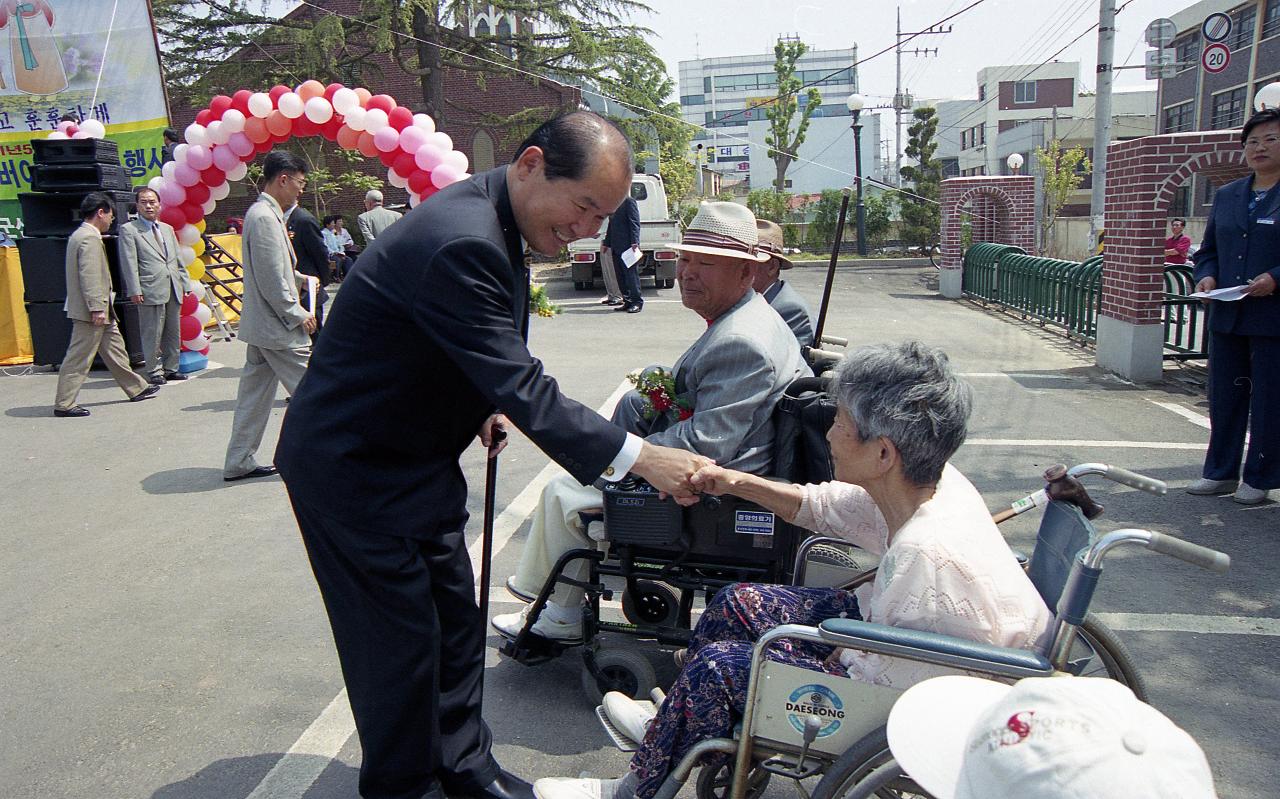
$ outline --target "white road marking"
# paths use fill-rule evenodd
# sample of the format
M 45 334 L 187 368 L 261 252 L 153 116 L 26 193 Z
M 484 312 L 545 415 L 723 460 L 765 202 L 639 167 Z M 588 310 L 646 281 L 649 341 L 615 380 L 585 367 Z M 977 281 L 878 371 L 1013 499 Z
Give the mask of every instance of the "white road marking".
M 274 766 L 246 799 L 300 799 L 328 765 L 339 753 L 355 730 L 345 687 Z M 551 462 L 503 509 L 494 522 L 494 552 L 500 551 L 533 511 L 545 485 L 562 468 Z M 608 417 L 622 396 L 632 387 L 625 379 L 597 411 Z M 478 576 L 482 542 L 478 538 L 467 550 Z
M 1108 441 L 1088 439 L 1080 440 L 1016 439 L 966 439 L 965 446 L 1011 447 L 1041 447 L 1045 448 L 1064 447 L 1081 447 L 1093 449 L 1142 449 L 1203 451 L 1206 445 L 1202 443 L 1169 442 L 1117 441 Z
M 1067 381 L 1071 381 L 1080 379 L 1073 376 L 1067 375 L 1028 373 L 986 372 L 978 372 L 974 373 L 960 373 L 959 376 L 963 378 L 993 378 L 1026 379 L 1062 380 Z
M 1164 402 L 1148 399 L 1148 401 L 1157 406 L 1172 412 L 1205 429 L 1210 429 L 1210 421 L 1208 417 L 1195 412 L 1176 403 Z
M 1177 632 L 1212 634 L 1280 636 L 1280 618 L 1173 614 L 1105 613 L 1097 613 L 1098 618 L 1106 624 L 1116 630 Z

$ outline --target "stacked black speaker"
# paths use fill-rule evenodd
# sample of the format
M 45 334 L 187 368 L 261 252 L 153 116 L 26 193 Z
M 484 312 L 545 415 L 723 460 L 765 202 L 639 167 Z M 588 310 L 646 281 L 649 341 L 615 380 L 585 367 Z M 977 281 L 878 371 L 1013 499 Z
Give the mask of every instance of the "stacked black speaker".
M 24 282 L 24 296 L 32 337 L 35 364 L 50 365 L 61 363 L 70 339 L 71 322 L 65 315 L 66 285 L 65 261 L 68 237 L 81 225 L 79 209 L 86 194 L 97 191 L 107 194 L 114 206 L 116 225 L 126 222 L 133 203 L 130 176 L 120 162 L 117 142 L 104 139 L 33 139 L 34 160 L 33 193 L 18 194 L 23 216 L 23 236 L 18 242 Z M 120 269 L 115 224 L 103 238 L 116 297 L 115 310 L 131 360 L 136 364 L 143 362 L 137 308 L 127 299 Z

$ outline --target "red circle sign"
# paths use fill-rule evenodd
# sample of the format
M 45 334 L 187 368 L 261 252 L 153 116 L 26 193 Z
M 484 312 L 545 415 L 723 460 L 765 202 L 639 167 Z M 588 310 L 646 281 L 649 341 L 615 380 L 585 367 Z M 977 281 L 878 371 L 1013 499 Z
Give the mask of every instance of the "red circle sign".
M 1230 62 L 1230 49 L 1222 43 L 1211 43 L 1204 48 L 1201 58 L 1203 68 L 1207 73 L 1215 74 L 1223 72 L 1228 66 Z

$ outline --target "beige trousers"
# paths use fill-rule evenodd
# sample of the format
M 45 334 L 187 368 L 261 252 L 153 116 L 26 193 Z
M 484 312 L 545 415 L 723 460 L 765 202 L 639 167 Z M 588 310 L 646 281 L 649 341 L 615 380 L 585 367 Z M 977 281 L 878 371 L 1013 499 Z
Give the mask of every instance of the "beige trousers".
M 117 383 L 130 398 L 149 387 L 147 380 L 132 371 L 123 338 L 114 318 L 109 318 L 107 324 L 102 326 L 78 320 L 72 320 L 72 332 L 67 351 L 60 368 L 54 407 L 58 410 L 67 410 L 75 406 L 77 397 L 91 367 L 95 354 L 99 355 Z
M 599 255 L 602 275 L 608 298 L 622 300 L 622 292 L 618 280 L 613 257 L 609 248 L 604 247 Z
M 307 347 L 292 349 L 267 349 L 247 344 L 245 366 L 239 383 L 231 435 L 224 463 L 224 477 L 235 477 L 249 473 L 258 467 L 254 456 L 262 440 L 279 384 L 283 384 L 287 392 L 292 396 L 306 371 L 311 349 Z
M 602 493 L 592 486 L 583 486 L 567 473 L 562 473 L 550 481 L 544 489 L 534 513 L 532 524 L 514 579 L 515 587 L 524 592 L 535 595 L 539 592 L 559 557 L 571 549 L 596 549 L 597 543 L 589 538 L 579 516 L 579 512 L 602 507 Z M 557 585 L 551 598 L 557 605 L 569 608 L 578 608 L 585 598 L 581 588 Z M 588 561 L 577 559 L 566 566 L 563 575 L 572 579 L 585 580 L 588 575 Z

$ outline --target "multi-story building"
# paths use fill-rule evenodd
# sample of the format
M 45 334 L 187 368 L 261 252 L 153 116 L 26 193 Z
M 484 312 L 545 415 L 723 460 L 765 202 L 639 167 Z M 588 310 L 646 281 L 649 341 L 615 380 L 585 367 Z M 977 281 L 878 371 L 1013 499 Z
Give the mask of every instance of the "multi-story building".
M 701 129 L 692 142 L 693 156 L 701 157 L 709 168 L 726 175 L 743 176 L 749 188 L 768 188 L 777 176 L 773 161 L 767 157 L 767 106 L 776 99 L 775 55 L 771 53 L 685 61 L 679 62 L 679 87 L 682 118 Z M 796 63 L 798 78 L 820 90 L 823 102 L 812 114 L 808 135 L 788 173 L 786 190 L 797 194 L 850 185 L 853 168 L 853 139 L 845 99 L 858 91 L 856 46 L 846 49 L 807 51 Z M 863 174 L 872 176 L 879 162 L 879 123 L 875 114 L 864 111 L 862 136 Z M 837 140 L 843 134 L 848 144 L 842 148 Z M 800 94 L 799 103 L 808 103 L 805 94 Z
M 950 130 L 960 135 L 958 166 L 960 176 L 1001 174 L 1000 160 L 994 145 L 998 135 L 1020 124 L 1037 120 L 1069 119 L 1077 116 L 1081 100 L 1077 93 L 1080 62 L 1052 62 L 1044 65 L 1014 65 L 987 67 L 978 72 L 978 102 L 967 112 L 960 115 Z

